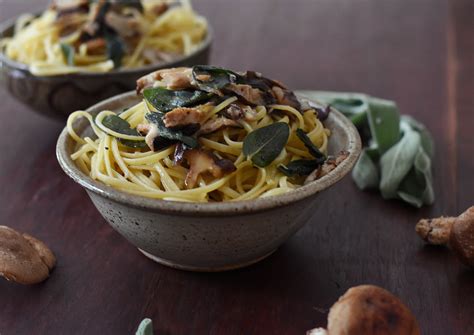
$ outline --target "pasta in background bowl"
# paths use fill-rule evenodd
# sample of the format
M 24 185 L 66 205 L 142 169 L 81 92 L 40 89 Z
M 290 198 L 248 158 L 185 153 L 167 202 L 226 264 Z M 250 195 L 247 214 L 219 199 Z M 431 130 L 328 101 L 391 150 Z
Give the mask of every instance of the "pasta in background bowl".
M 298 96 L 279 83 L 251 71 L 240 73 L 212 67 L 198 66 L 191 69 L 173 69 L 190 78 L 191 86 L 182 76 L 177 83 L 164 70 L 141 79 L 138 86 L 139 95 L 131 92 L 112 98 L 71 116 L 69 123 L 58 139 L 57 154 L 61 166 L 70 177 L 85 188 L 98 210 L 111 225 L 147 256 L 160 263 L 182 269 L 198 271 L 222 271 L 250 265 L 268 256 L 314 215 L 324 219 L 324 209 L 317 200 L 320 192 L 334 184 L 350 171 L 360 152 L 360 138 L 352 123 L 336 110 L 324 115 L 326 107 Z M 239 106 L 238 126 L 232 123 L 206 134 L 198 134 L 210 121 L 225 118 L 231 120 L 235 107 Z M 172 121 L 189 119 L 193 107 L 205 114 L 198 127 L 187 129 L 194 121 L 177 129 Z M 170 94 L 195 99 L 186 107 L 166 104 L 171 101 L 179 105 L 184 101 L 163 98 Z M 202 167 L 196 179 L 192 173 L 194 153 L 206 153 L 198 165 Z M 186 147 L 182 160 L 175 160 L 183 143 Z M 214 174 L 212 164 L 224 167 L 224 171 Z M 263 100 L 252 100 L 248 92 L 258 93 Z M 308 121 L 320 111 L 322 120 Z M 178 119 L 176 109 L 187 112 Z M 179 82 L 187 88 L 170 88 Z M 328 160 L 327 156 L 335 156 L 343 158 Z M 247 113 L 253 116 L 252 120 L 245 120 Z M 248 145 L 249 138 L 256 146 Z M 171 136 L 165 128 L 173 130 Z M 265 91 L 269 86 L 273 93 Z M 82 156 L 83 164 L 77 161 Z M 301 123 L 308 122 L 308 128 Z
M 64 118 L 75 110 L 85 108 L 108 97 L 133 89 L 135 80 L 147 73 L 160 68 L 198 64 L 207 64 L 212 40 L 212 31 L 204 18 L 196 14 L 192 9 L 189 1 L 173 2 L 161 0 L 143 1 L 117 2 L 99 1 L 90 5 L 87 0 L 76 0 L 72 6 L 68 0 L 60 7 L 64 1 L 53 1 L 52 7 L 36 17 L 26 14 L 17 19 L 5 23 L 0 26 L 0 73 L 7 89 L 19 100 L 31 106 L 34 110 L 51 117 Z M 96 10 L 101 3 L 107 10 Z

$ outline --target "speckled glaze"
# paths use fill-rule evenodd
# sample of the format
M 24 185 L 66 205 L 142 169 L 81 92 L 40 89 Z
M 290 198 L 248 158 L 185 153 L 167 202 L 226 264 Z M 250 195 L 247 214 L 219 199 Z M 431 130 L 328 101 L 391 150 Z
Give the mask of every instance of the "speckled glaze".
M 83 73 L 52 76 L 35 76 L 29 70 L 27 65 L 13 61 L 0 51 L 0 81 L 13 97 L 24 103 L 40 114 L 59 119 L 65 119 L 71 113 L 77 110 L 81 110 L 107 98 L 135 89 L 135 81 L 142 76 L 158 69 L 183 66 L 190 66 L 198 64 L 208 64 L 212 38 L 212 30 L 209 26 L 207 35 L 204 41 L 191 55 L 178 58 L 172 62 L 162 63 L 134 69 L 121 70 L 104 73 Z M 12 36 L 14 24 L 14 20 L 0 24 L 0 38 Z
M 85 188 L 94 204 L 109 224 L 147 256 L 162 264 L 180 269 L 196 271 L 223 271 L 242 267 L 255 263 L 269 255 L 306 223 L 311 216 L 326 209 L 319 207 L 317 200 L 323 190 L 335 184 L 350 171 L 360 154 L 361 144 L 357 131 L 350 121 L 337 111 L 333 111 L 324 123 L 332 132 L 329 143 L 329 154 L 336 154 L 342 150 L 349 151 L 349 156 L 338 167 L 324 177 L 287 194 L 248 201 L 217 203 L 187 203 L 150 199 L 121 192 L 91 179 L 79 170 L 70 157 L 76 145 L 64 128 L 57 142 L 57 158 L 64 171 L 75 181 Z M 140 101 L 134 93 L 130 92 L 107 100 L 89 108 L 88 112 L 95 114 L 105 109 L 119 111 Z M 90 130 L 86 120 L 79 120 L 74 126 L 79 135 Z

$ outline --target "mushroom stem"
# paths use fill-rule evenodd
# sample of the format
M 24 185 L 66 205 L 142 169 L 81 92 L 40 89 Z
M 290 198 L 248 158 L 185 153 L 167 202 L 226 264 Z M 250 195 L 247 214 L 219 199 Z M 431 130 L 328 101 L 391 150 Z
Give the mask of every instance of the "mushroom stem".
M 441 218 L 429 219 L 423 219 L 418 222 L 415 229 L 418 235 L 425 241 L 429 244 L 436 245 L 447 245 L 449 241 L 450 236 L 452 227 L 456 219 L 455 217 L 439 217 Z
M 447 245 L 463 263 L 470 267 L 474 267 L 474 205 L 457 217 L 443 217 L 432 219 L 423 219 L 418 222 L 416 226 L 416 231 L 421 238 L 429 244 L 440 245 Z

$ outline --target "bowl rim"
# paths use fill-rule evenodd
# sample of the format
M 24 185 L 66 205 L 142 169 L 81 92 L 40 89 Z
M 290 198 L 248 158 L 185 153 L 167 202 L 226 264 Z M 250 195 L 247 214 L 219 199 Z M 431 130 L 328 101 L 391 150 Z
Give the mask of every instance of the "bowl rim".
M 67 142 L 70 138 L 66 126 L 57 139 L 56 153 L 59 164 L 66 174 L 88 191 L 103 197 L 130 207 L 168 214 L 184 216 L 194 215 L 219 216 L 225 216 L 231 214 L 247 214 L 270 210 L 274 208 L 289 205 L 314 195 L 328 188 L 340 180 L 349 173 L 356 162 L 361 151 L 361 140 L 357 130 L 350 120 L 337 110 L 333 109 L 329 117 L 340 123 L 347 137 L 344 150 L 349 152 L 348 157 L 332 171 L 323 177 L 289 192 L 280 195 L 264 198 L 231 202 L 206 203 L 202 202 L 181 202 L 149 198 L 120 191 L 101 182 L 94 180 L 80 170 L 72 160 L 67 150 Z M 107 109 L 105 106 L 120 100 L 131 98 L 137 95 L 133 90 L 107 99 L 92 106 L 85 111 L 89 113 L 95 110 Z M 297 95 L 302 99 L 311 100 L 301 95 Z M 83 123 L 88 127 L 84 119 Z
M 197 48 L 188 55 L 182 55 L 170 61 L 157 64 L 152 64 L 136 68 L 114 70 L 107 72 L 84 72 L 72 73 L 44 76 L 38 76 L 31 73 L 28 64 L 23 63 L 10 59 L 0 48 L 0 67 L 3 62 L 12 69 L 19 70 L 26 72 L 31 76 L 39 79 L 58 80 L 80 77 L 90 78 L 107 76 L 117 76 L 143 72 L 148 73 L 158 70 L 156 69 L 175 67 L 177 63 L 180 63 L 210 48 L 214 37 L 214 31 L 206 17 L 200 15 L 207 23 L 206 35 L 203 41 L 199 44 Z M 0 22 L 0 38 L 11 37 L 5 35 L 5 32 L 10 29 L 14 28 L 15 23 L 20 16 L 19 16 Z M 38 16 L 44 12 L 35 12 L 33 15 Z

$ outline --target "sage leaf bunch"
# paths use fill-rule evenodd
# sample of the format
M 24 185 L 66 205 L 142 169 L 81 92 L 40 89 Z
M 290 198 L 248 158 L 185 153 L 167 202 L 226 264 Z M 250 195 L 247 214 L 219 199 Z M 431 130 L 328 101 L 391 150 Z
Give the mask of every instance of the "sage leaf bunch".
M 153 324 L 151 319 L 147 318 L 144 318 L 139 325 L 135 335 L 153 335 Z
M 360 133 L 364 146 L 361 154 L 352 172 L 353 179 L 358 187 L 363 190 L 370 189 L 378 189 L 384 199 L 398 199 L 418 208 L 424 205 L 430 205 L 436 200 L 433 188 L 432 161 L 434 154 L 434 143 L 430 133 L 424 125 L 410 116 L 400 114 L 396 105 L 393 101 L 381 99 L 358 93 L 350 93 L 311 91 L 303 91 L 302 94 L 308 97 L 330 105 L 341 112 L 352 121 Z

